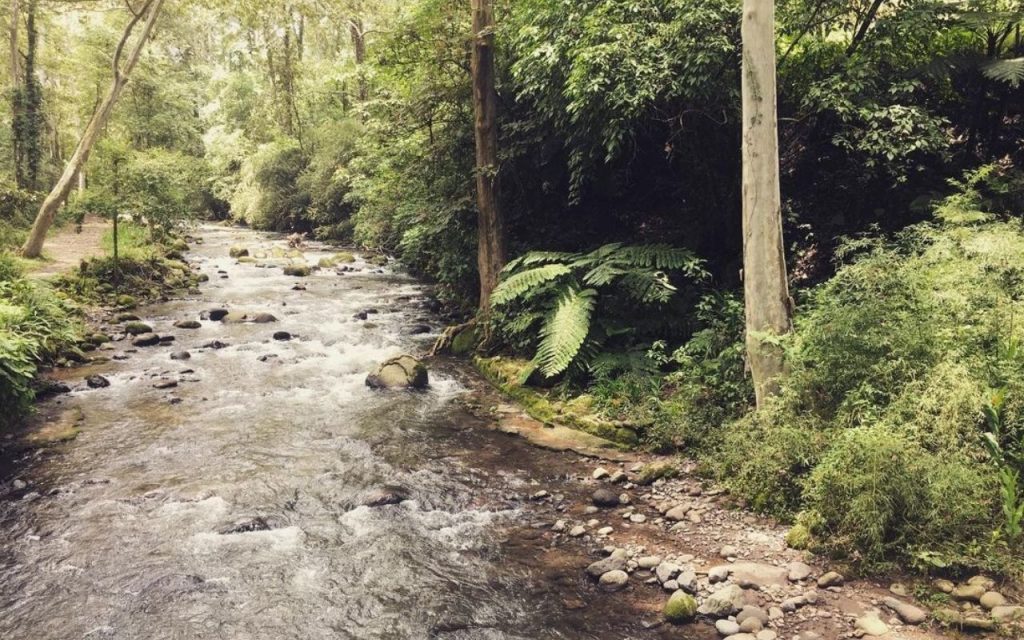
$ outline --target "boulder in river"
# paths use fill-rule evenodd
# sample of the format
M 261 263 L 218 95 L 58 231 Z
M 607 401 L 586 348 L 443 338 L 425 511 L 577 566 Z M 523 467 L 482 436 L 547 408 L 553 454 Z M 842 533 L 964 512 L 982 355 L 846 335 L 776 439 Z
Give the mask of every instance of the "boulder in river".
M 380 507 L 390 505 L 398 504 L 407 499 L 408 495 L 406 491 L 399 487 L 385 486 L 373 490 L 364 496 L 360 503 L 361 505 L 369 507 Z
M 175 328 L 192 330 L 193 329 L 198 329 L 202 326 L 200 322 L 193 320 L 178 320 L 173 325 Z
M 94 389 L 105 388 L 110 386 L 110 382 L 104 377 L 100 375 L 91 375 L 86 378 L 86 383 L 88 387 Z
M 429 383 L 427 367 L 418 359 L 410 355 L 403 355 L 388 360 L 383 363 L 372 373 L 367 376 L 366 385 L 375 389 L 401 389 L 405 388 L 418 389 L 426 388 Z
M 219 321 L 228 315 L 229 311 L 227 309 L 219 308 L 217 309 L 213 309 L 203 313 L 201 315 L 204 319 L 208 319 L 212 321 Z
M 187 351 L 177 351 L 170 354 L 170 359 L 175 360 L 186 360 L 191 358 L 191 353 Z
M 664 608 L 664 616 L 669 622 L 676 623 L 682 623 L 687 622 L 693 619 L 697 612 L 697 602 L 692 596 L 679 589 L 671 595 Z
M 249 251 L 247 247 L 236 245 L 229 248 L 229 257 L 236 258 L 245 257 L 249 256 Z
M 273 339 L 279 341 L 287 341 L 292 339 L 292 335 L 286 331 L 278 331 L 273 333 Z
M 126 324 L 124 328 L 126 333 L 135 336 L 154 332 L 151 326 L 142 322 L 136 321 L 131 321 Z
M 132 345 L 138 347 L 148 347 L 158 345 L 161 341 L 161 337 L 153 333 L 146 333 L 137 336 L 132 342 Z
M 293 265 L 284 266 L 283 272 L 285 276 L 302 277 L 310 276 L 311 268 L 305 264 L 297 264 Z
M 257 313 L 252 319 L 253 322 L 258 324 L 273 323 L 278 321 L 276 317 L 269 313 Z

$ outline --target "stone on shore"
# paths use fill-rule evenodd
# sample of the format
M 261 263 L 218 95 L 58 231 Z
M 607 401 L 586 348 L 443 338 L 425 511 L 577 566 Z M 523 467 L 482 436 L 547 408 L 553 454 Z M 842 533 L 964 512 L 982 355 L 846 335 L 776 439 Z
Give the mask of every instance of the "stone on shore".
M 419 360 L 409 355 L 402 355 L 388 360 L 383 363 L 372 373 L 367 376 L 366 385 L 375 389 L 425 389 L 429 383 L 427 367 Z
M 691 621 L 695 616 L 698 609 L 696 601 L 692 596 L 680 590 L 673 593 L 669 598 L 664 607 L 664 617 L 670 622 L 679 624 Z

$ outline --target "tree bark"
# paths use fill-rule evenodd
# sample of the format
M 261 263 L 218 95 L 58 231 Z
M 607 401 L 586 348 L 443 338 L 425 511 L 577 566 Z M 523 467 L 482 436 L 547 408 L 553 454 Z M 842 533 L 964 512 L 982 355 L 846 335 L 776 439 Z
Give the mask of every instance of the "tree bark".
M 20 177 L 20 168 L 22 164 L 22 158 L 18 128 L 21 119 L 20 112 L 21 101 L 20 94 L 20 63 L 19 40 L 20 0 L 11 0 L 10 7 L 9 40 L 9 59 L 10 91 L 12 134 L 12 155 L 16 183 L 18 187 L 23 187 Z
M 93 147 L 99 138 L 113 111 L 115 105 L 140 57 L 165 0 L 147 0 L 142 8 L 127 25 L 113 57 L 113 79 L 105 97 L 96 109 L 61 176 L 42 204 L 29 235 L 21 251 L 22 255 L 29 258 L 39 257 L 48 230 L 52 224 L 60 206 L 67 198 L 74 185 L 76 177 L 85 165 Z M 122 68 L 121 55 L 135 27 L 144 17 L 145 21 L 138 39 L 129 54 Z
M 744 0 L 741 31 L 743 48 L 742 63 L 742 194 L 744 250 L 744 284 L 746 319 L 746 347 L 758 408 L 762 407 L 766 399 L 779 392 L 779 378 L 784 374 L 783 351 L 770 337 L 788 334 L 792 325 L 792 304 L 789 295 L 783 242 L 779 172 L 774 24 L 774 0 Z
M 504 226 L 499 199 L 497 106 L 494 63 L 494 21 L 492 0 L 471 0 L 473 37 L 471 64 L 474 111 L 474 125 L 476 148 L 476 176 L 478 215 L 478 266 L 480 281 L 480 311 L 485 314 L 489 310 L 491 293 L 497 284 L 500 272 L 505 263 Z
M 358 79 L 358 97 L 361 102 L 366 101 L 368 97 L 368 89 L 363 67 L 365 60 L 365 37 L 362 19 L 354 18 L 349 21 L 350 35 L 353 47 Z

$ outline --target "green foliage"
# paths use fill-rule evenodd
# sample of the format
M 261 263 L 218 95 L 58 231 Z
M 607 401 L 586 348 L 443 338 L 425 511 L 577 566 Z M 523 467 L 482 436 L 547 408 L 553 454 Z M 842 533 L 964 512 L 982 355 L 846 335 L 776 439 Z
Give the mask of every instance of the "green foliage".
M 663 307 L 677 291 L 667 272 L 672 272 L 692 283 L 701 281 L 706 275 L 702 263 L 690 251 L 661 245 L 629 246 L 609 244 L 588 253 L 530 253 L 510 262 L 503 271 L 503 278 L 492 294 L 492 306 L 501 313 L 496 318 L 498 330 L 514 345 L 524 337 L 536 348 L 534 360 L 542 374 L 550 378 L 566 372 L 572 365 L 582 372 L 593 374 L 596 358 L 603 347 L 616 338 L 636 337 L 636 329 L 627 321 L 630 315 L 647 306 Z M 543 322 L 534 340 L 535 324 L 543 315 Z M 600 314 L 594 318 L 595 307 Z
M 0 426 L 10 426 L 30 408 L 34 395 L 32 384 L 39 365 L 48 361 L 65 349 L 74 345 L 81 338 L 81 330 L 75 309 L 67 300 L 47 287 L 23 278 L 20 270 L 12 258 L 0 253 L 0 404 L 5 410 L 0 417 Z
M 234 216 L 258 229 L 279 230 L 291 230 L 305 228 L 304 215 L 310 201 L 309 195 L 298 188 L 297 181 L 307 166 L 308 160 L 301 148 L 295 143 L 288 141 L 276 141 L 263 145 L 242 163 L 240 182 L 231 199 L 231 206 Z

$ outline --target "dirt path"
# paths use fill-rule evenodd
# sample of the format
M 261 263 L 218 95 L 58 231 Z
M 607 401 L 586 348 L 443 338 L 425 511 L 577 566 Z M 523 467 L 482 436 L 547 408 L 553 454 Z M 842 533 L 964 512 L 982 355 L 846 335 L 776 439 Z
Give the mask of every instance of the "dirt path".
M 68 272 L 78 267 L 81 262 L 90 258 L 104 255 L 102 239 L 110 224 L 100 217 L 89 216 L 84 221 L 79 232 L 76 224 L 69 224 L 57 230 L 47 238 L 44 248 L 45 259 L 40 261 L 30 269 L 29 276 L 39 278 L 43 278 Z

